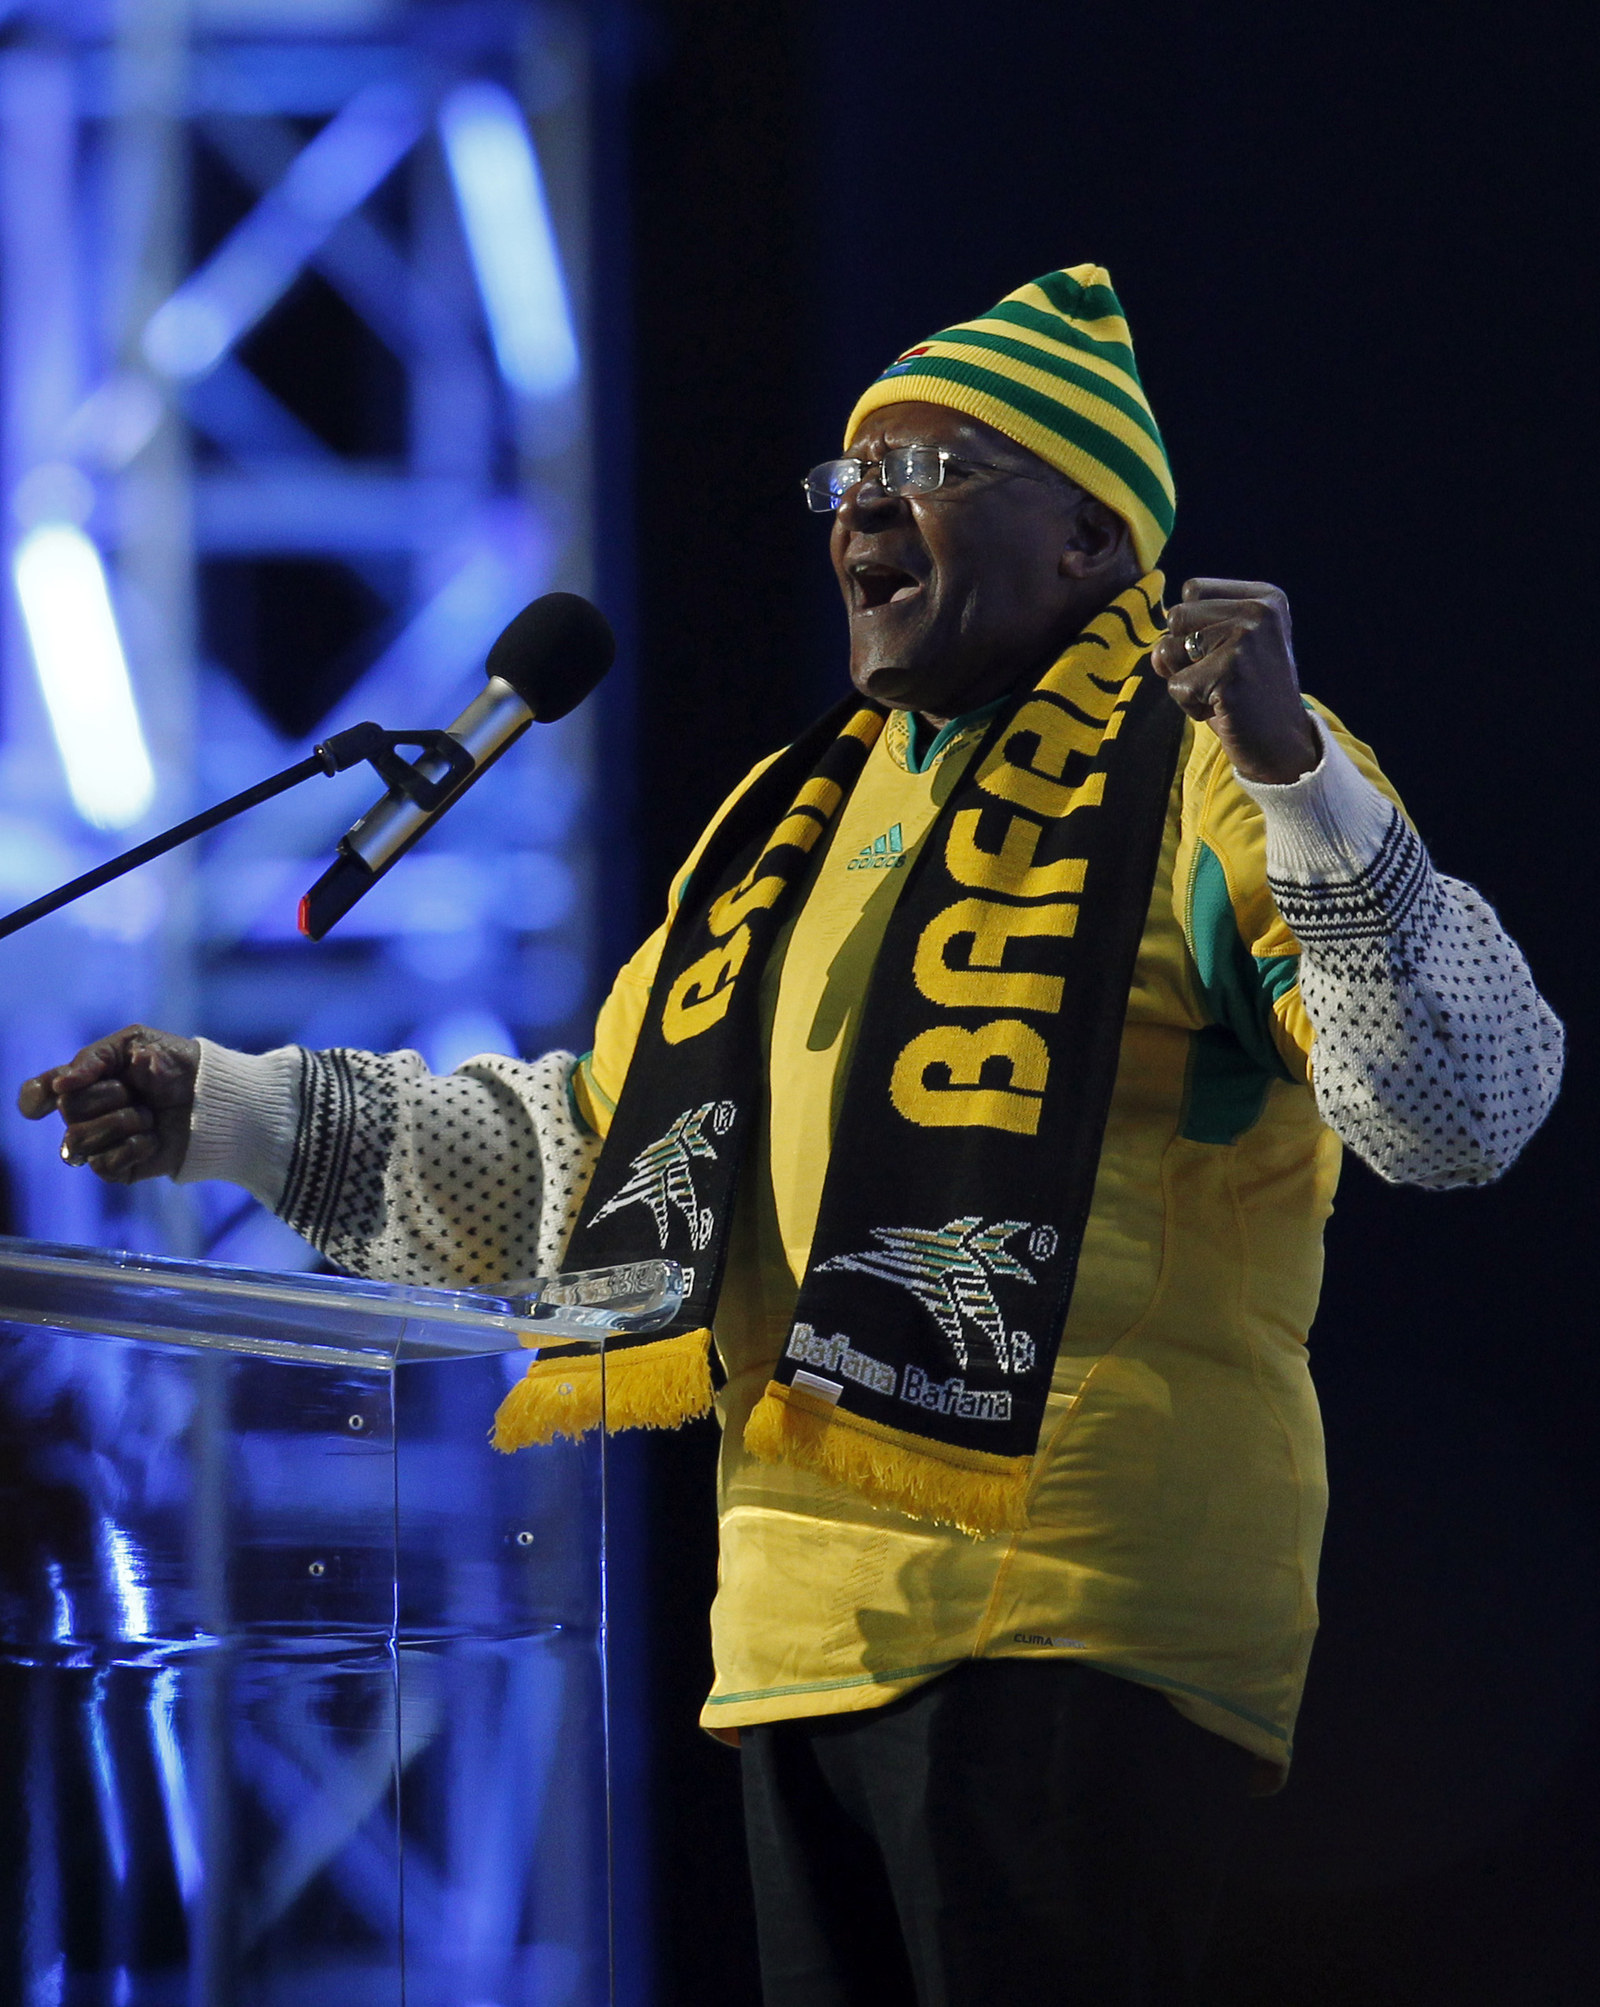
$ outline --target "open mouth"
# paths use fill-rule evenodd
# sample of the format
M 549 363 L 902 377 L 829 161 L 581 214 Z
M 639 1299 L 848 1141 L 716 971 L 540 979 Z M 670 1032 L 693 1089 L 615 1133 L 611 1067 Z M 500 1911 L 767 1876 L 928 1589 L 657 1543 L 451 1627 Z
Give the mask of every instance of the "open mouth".
M 875 561 L 850 567 L 859 610 L 871 610 L 908 600 L 922 591 L 922 582 L 905 569 Z

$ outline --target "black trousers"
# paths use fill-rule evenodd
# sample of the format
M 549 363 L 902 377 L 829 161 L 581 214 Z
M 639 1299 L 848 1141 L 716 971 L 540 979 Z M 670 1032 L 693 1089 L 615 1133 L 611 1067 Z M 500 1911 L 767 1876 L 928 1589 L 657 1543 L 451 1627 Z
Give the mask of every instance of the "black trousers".
M 1246 1813 L 1252 1756 L 1182 1717 L 1157 1692 L 1066 1660 L 968 1661 L 886 1708 L 744 1728 L 741 1736 L 743 1789 L 766 2007 L 1178 2007 L 1189 1998 L 1227 1859 Z

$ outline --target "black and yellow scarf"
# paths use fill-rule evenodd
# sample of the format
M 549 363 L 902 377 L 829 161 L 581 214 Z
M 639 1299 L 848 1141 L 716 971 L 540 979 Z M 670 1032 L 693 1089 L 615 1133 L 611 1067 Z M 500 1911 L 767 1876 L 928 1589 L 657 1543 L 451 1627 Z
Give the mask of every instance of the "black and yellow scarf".
M 1142 936 L 1183 720 L 1147 659 L 1160 630 L 1157 573 L 1108 606 L 1040 680 L 999 712 L 908 871 L 873 972 L 790 1337 L 744 1433 L 752 1454 L 793 1461 L 905 1511 L 981 1533 L 1025 1524 L 1024 1498 L 1092 1194 L 1137 945 Z M 688 1271 L 684 1314 L 669 1334 L 609 1344 L 604 1361 L 566 1346 L 544 1352 L 500 1409 L 495 1442 L 505 1449 L 607 1426 L 674 1426 L 710 1407 L 709 1333 L 725 1261 L 740 1164 L 764 1091 L 758 1000 L 763 965 L 885 721 L 881 710 L 851 698 L 770 764 L 717 826 L 680 900 L 616 1113 L 563 1265 L 576 1270 L 667 1254 Z

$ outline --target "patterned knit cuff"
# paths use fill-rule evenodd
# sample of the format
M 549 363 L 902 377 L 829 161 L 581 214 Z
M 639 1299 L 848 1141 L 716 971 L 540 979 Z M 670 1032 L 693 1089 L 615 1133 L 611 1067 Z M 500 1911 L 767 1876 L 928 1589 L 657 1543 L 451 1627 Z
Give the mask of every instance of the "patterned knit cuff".
M 1265 817 L 1268 879 L 1307 886 L 1355 879 L 1368 871 L 1391 836 L 1392 824 L 1399 819 L 1392 803 L 1361 774 L 1337 740 L 1312 713 L 1324 756 L 1316 767 L 1291 784 L 1257 783 L 1235 774 L 1240 786 L 1261 808 Z
M 1324 752 L 1320 765 L 1293 783 L 1277 785 L 1240 781 L 1240 785 L 1262 808 L 1266 824 L 1267 880 L 1280 914 L 1305 949 L 1328 948 L 1335 943 L 1392 939 L 1434 887 L 1432 867 L 1423 844 L 1395 806 L 1360 773 L 1333 735 L 1313 717 Z
M 326 1051 L 299 1050 L 299 1120 L 278 1208 L 279 1216 L 338 1265 L 360 1271 L 360 1253 L 381 1227 L 384 1215 L 386 1169 L 394 1150 L 400 1108 L 399 1069 L 410 1055 L 381 1055 L 337 1047 Z
M 268 1207 L 276 1207 L 284 1187 L 300 1117 L 301 1049 L 290 1045 L 262 1055 L 242 1054 L 203 1038 L 189 1146 L 175 1182 L 185 1184 L 215 1179 L 240 1184 Z

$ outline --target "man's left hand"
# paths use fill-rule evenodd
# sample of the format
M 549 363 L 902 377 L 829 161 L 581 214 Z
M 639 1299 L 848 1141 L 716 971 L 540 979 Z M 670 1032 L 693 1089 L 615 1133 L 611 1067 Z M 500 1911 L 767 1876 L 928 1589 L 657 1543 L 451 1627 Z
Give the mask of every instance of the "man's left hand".
M 1200 578 L 1185 582 L 1180 603 L 1171 609 L 1169 630 L 1153 650 L 1152 663 L 1183 712 L 1214 730 L 1241 778 L 1259 783 L 1282 784 L 1298 779 L 1317 765 L 1322 755 L 1316 731 L 1302 703 L 1292 649 L 1290 613 L 1286 596 L 1275 586 L 1263 582 Z

